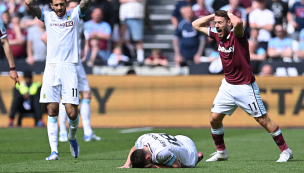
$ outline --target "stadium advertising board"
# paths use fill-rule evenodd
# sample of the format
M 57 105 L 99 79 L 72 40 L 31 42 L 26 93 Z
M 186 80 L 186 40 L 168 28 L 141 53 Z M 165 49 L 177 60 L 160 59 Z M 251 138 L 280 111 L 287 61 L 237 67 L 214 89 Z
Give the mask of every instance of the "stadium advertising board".
M 210 110 L 221 83 L 223 76 L 204 76 L 153 77 L 125 76 L 116 77 L 110 76 L 88 76 L 89 81 L 92 93 L 91 110 L 91 125 L 94 127 L 142 127 L 146 126 L 157 127 L 210 127 L 209 120 Z M 256 77 L 260 89 L 260 93 L 268 113 L 273 120 L 282 127 L 304 127 L 304 77 Z M 12 99 L 12 91 L 13 83 L 9 77 L 0 77 L 0 126 L 6 128 Z M 224 123 L 225 127 L 255 127 L 259 126 L 256 121 L 242 110 L 239 107 L 232 116 L 224 118 Z M 41 76 L 35 76 L 34 80 L 41 80 Z M 44 116 L 45 123 L 47 117 Z

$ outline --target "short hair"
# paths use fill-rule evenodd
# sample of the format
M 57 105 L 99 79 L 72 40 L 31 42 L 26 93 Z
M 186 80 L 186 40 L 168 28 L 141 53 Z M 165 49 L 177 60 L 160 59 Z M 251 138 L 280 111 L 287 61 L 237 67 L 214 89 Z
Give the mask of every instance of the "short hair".
M 136 150 L 132 153 L 130 158 L 132 166 L 132 168 L 144 168 L 146 165 L 146 158 L 145 160 L 146 153 L 144 149 L 138 149 Z
M 219 10 L 215 12 L 215 16 L 227 18 L 225 19 L 230 20 L 228 16 L 227 11 L 223 10 Z
M 53 0 L 49 0 L 52 2 L 49 3 L 53 3 Z M 66 0 L 64 1 L 67 2 Z

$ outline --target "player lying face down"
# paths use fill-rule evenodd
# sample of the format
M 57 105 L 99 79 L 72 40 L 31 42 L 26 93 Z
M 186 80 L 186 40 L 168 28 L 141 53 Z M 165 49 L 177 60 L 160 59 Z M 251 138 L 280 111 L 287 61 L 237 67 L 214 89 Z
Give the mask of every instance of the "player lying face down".
M 54 10 L 58 17 L 63 17 L 65 15 L 66 11 L 66 0 L 52 0 L 52 3 L 50 3 L 51 6 L 53 10 Z
M 135 144 L 131 149 L 128 156 L 126 163 L 121 168 L 130 168 L 130 164 L 134 168 L 191 168 L 195 167 L 197 163 L 203 159 L 203 153 L 198 153 L 194 143 L 191 139 L 185 136 L 181 135 L 173 136 L 163 133 L 149 133 L 143 135 L 138 138 Z

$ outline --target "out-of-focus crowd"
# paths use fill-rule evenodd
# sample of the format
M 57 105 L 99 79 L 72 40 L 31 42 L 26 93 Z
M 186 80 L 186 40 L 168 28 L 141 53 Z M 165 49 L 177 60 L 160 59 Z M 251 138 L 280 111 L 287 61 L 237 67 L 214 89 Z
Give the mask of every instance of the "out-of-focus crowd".
M 243 20 L 246 35 L 249 41 L 249 48 L 251 60 L 251 66 L 256 73 L 262 62 L 272 62 L 276 61 L 280 62 L 297 62 L 304 61 L 304 0 L 192 0 L 184 0 L 176 2 L 171 19 L 172 24 L 175 28 L 173 43 L 174 52 L 175 54 L 174 59 L 176 66 L 186 66 L 192 63 L 198 64 L 202 62 L 207 61 L 211 63 L 209 69 L 211 73 L 220 73 L 222 69 L 215 41 L 201 34 L 194 30 L 191 24 L 193 20 L 211 14 L 220 9 L 233 11 L 231 12 Z M 153 66 L 168 66 L 168 60 L 163 55 L 161 49 L 153 49 L 150 55 L 144 55 L 143 40 L 143 35 L 144 29 L 151 29 L 152 27 L 149 21 L 148 7 L 149 1 L 145 0 L 92 0 L 83 20 L 83 28 L 80 28 L 81 48 L 82 46 L 81 59 L 87 62 L 87 66 L 99 65 L 118 66 L 131 65 L 135 62 Z M 45 31 L 45 25 L 34 16 L 25 4 L 23 0 L 0 0 L 0 15 L 7 29 L 7 33 L 9 41 L 15 60 L 22 59 L 31 65 L 38 61 L 45 61 L 46 55 L 46 46 L 41 39 Z M 35 0 L 44 10 L 51 10 L 50 3 L 51 0 Z M 74 0 L 67 0 L 67 10 L 76 7 L 80 1 Z M 265 67 L 264 73 L 272 73 L 271 69 Z M 0 50 L 0 59 L 4 56 L 3 50 Z M 210 27 L 214 26 L 213 22 L 210 22 Z
M 143 37 L 146 0 L 92 0 L 83 19 L 83 27 L 79 27 L 80 43 L 82 49 L 80 57 L 84 61 L 86 61 L 88 66 L 99 65 L 104 65 L 117 66 L 131 63 L 130 59 L 134 59 L 141 63 L 145 61 L 143 46 Z M 46 47 L 45 43 L 47 38 L 45 32 L 45 27 L 44 23 L 37 19 L 29 9 L 23 0 L 0 0 L 0 14 L 7 31 L 9 41 L 15 61 L 24 60 L 31 65 L 38 61 L 45 61 L 46 57 Z M 51 0 L 35 0 L 35 3 L 39 5 L 42 10 L 51 11 Z M 80 0 L 67 0 L 67 10 L 74 8 L 79 4 Z M 150 57 L 148 58 L 147 63 L 154 63 L 154 54 L 158 54 L 160 50 L 154 50 Z M 4 55 L 3 49 L 0 48 L 0 59 L 3 59 Z M 164 62 L 160 61 L 161 65 Z
M 208 69 L 212 73 L 218 73 L 222 70 L 219 56 L 215 42 L 192 29 L 191 23 L 194 19 L 209 15 L 218 10 L 230 10 L 235 15 L 243 20 L 244 29 L 249 42 L 249 49 L 251 61 L 251 65 L 254 71 L 258 72 L 262 62 L 297 62 L 304 61 L 304 0 L 216 0 L 185 0 L 176 3 L 176 7 L 172 14 L 172 23 L 176 28 L 175 38 L 173 42 L 175 53 L 175 61 L 180 64 L 200 63 L 202 54 L 207 57 L 207 61 L 212 62 Z M 273 73 L 270 65 L 266 64 L 261 70 L 265 75 Z M 215 26 L 211 21 L 210 26 Z

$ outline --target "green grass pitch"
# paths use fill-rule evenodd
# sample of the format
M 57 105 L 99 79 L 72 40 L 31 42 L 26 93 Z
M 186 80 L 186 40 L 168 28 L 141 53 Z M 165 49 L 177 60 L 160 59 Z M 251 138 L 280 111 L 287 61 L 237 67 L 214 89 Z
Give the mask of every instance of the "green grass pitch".
M 46 161 L 45 159 L 50 153 L 50 149 L 48 141 L 47 132 L 46 128 L 38 129 L 27 129 L 15 128 L 11 129 L 0 129 L 0 172 L 108 172 L 175 172 L 241 172 L 261 172 L 274 173 L 287 172 L 294 173 L 299 172 L 304 172 L 304 129 L 282 129 L 283 135 L 287 143 L 294 153 L 294 159 L 286 163 L 278 163 L 274 162 L 279 158 L 280 151 L 269 134 L 264 129 L 225 129 L 225 141 L 229 156 L 229 161 L 207 163 L 204 161 L 210 157 L 208 156 L 216 150 L 209 129 L 155 129 L 149 132 L 159 133 L 164 132 L 173 135 L 185 135 L 191 138 L 196 145 L 198 151 L 203 152 L 204 158 L 195 168 L 179 169 L 144 169 L 118 169 L 117 167 L 122 166 L 125 162 L 129 150 L 134 144 L 137 138 L 142 134 L 147 132 L 137 132 L 124 134 L 120 133 L 120 129 L 94 129 L 97 135 L 102 137 L 102 141 L 98 142 L 83 142 L 83 129 L 79 129 L 77 136 L 80 147 L 80 156 L 76 159 L 71 156 L 69 149 L 69 143 L 59 143 L 59 161 Z

